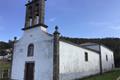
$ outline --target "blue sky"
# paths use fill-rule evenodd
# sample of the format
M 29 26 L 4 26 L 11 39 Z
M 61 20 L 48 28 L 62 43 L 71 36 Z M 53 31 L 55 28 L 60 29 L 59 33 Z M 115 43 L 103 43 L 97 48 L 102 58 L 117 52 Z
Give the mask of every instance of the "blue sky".
M 113 37 L 120 37 L 120 0 L 47 0 L 46 5 L 46 7 L 45 24 L 49 26 L 48 28 L 48 32 L 53 33 L 54 29 L 54 26 L 57 25 L 59 26 L 59 30 L 61 34 L 61 35 L 65 36 L 83 38 L 94 38 Z M 10 39 L 13 39 L 14 36 L 21 37 L 23 33 L 24 32 L 20 29 L 24 27 L 25 15 L 25 4 L 27 0 L 1 0 L 0 3 L 0 41 L 6 41 Z

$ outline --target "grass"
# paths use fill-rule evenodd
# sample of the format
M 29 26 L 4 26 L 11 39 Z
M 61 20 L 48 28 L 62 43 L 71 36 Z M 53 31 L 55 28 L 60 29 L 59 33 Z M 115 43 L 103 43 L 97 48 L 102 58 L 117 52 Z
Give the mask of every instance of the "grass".
M 10 80 L 7 78 L 3 79 L 0 79 L 1 80 Z
M 118 77 L 120 77 L 120 69 L 117 70 L 116 70 L 109 72 L 105 73 L 101 75 L 92 76 L 87 78 L 81 79 L 76 79 L 79 80 L 117 80 Z M 11 68 L 10 67 L 10 63 L 6 62 L 0 61 L 0 68 L 7 69 Z M 8 79 L 0 79 L 1 80 L 10 80 Z
M 10 64 L 11 63 L 7 62 L 0 61 L 0 68 L 3 69 L 9 69 L 10 68 Z
M 120 70 L 113 70 L 115 71 L 108 72 L 101 75 L 98 75 L 86 78 L 82 79 L 77 79 L 80 80 L 117 80 L 118 77 L 120 77 Z
M 0 60 L 0 71 L 2 70 L 3 72 L 4 70 L 9 70 L 10 69 L 10 62 L 4 61 L 3 60 Z M 0 79 L 0 80 L 10 80 L 8 78 Z M 5 77 L 9 77 L 6 75 L 6 73 L 4 74 Z M 1 73 L 1 72 L 0 72 Z

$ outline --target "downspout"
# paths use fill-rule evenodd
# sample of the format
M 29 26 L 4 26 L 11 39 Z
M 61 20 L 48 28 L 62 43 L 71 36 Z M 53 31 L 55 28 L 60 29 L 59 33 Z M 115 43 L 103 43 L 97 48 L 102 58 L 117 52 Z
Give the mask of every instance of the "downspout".
M 54 36 L 54 39 L 53 44 L 54 42 L 53 51 L 53 80 L 59 80 L 59 40 L 60 36 L 59 38 L 60 33 L 58 31 L 58 27 L 56 25 L 55 30 L 54 34 L 53 32 Z
M 103 71 L 102 66 L 102 58 L 101 49 L 101 45 L 99 43 L 99 54 L 100 66 L 100 73 L 101 75 Z

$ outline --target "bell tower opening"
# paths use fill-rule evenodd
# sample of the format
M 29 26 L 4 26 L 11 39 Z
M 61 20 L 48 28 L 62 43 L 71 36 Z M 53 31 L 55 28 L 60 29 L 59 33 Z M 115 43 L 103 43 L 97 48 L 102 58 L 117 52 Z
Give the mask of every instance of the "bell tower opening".
M 26 11 L 25 24 L 24 28 L 21 30 L 26 30 L 37 27 L 41 27 L 42 30 L 43 28 L 45 32 L 48 26 L 47 27 L 44 23 L 45 8 L 45 1 L 47 0 L 28 0 L 27 4 L 26 5 Z

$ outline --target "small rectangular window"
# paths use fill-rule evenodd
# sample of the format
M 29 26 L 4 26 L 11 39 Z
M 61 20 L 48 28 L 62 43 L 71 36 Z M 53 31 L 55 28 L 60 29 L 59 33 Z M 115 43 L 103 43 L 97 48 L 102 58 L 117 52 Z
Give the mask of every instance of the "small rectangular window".
M 108 55 L 106 55 L 106 61 L 108 61 Z
M 87 63 L 88 59 L 88 54 L 89 53 L 85 52 L 85 60 Z

